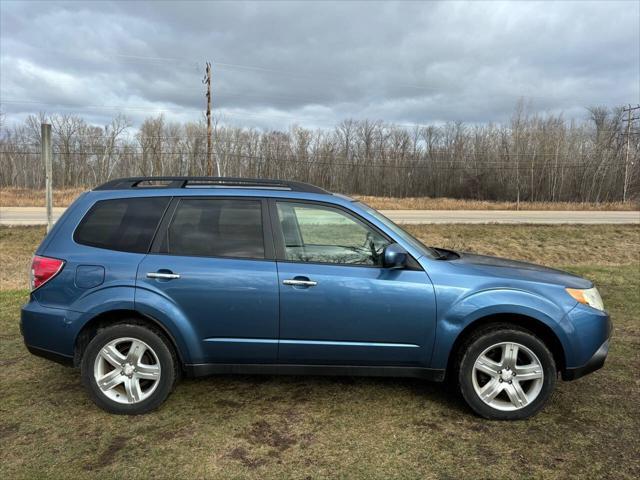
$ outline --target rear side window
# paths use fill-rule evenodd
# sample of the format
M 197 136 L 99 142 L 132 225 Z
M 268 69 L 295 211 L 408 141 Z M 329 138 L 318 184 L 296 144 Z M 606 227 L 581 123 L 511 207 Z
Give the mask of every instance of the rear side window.
M 177 207 L 163 243 L 163 252 L 174 255 L 265 259 L 261 200 L 229 199 L 181 199 Z
M 170 197 L 149 197 L 147 198 L 130 198 L 98 201 L 88 212 L 74 233 L 74 239 L 77 243 L 106 249 L 138 253 L 147 253 L 159 222 L 170 200 Z

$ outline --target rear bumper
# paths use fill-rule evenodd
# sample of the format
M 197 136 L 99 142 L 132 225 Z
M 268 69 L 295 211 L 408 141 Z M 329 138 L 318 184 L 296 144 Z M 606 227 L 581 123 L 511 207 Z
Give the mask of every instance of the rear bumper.
M 73 366 L 73 357 L 68 356 L 41 348 L 32 346 L 25 343 L 25 345 L 30 353 L 37 356 L 47 359 L 66 366 Z
M 31 353 L 60 363 L 67 364 L 73 359 L 75 335 L 70 325 L 79 313 L 67 310 L 42 306 L 35 299 L 29 302 L 21 308 L 20 329 L 25 345 Z
M 609 350 L 609 339 L 607 339 L 593 355 L 586 364 L 580 367 L 572 368 L 566 368 L 562 373 L 563 380 L 568 381 L 574 380 L 593 372 L 603 367 Z

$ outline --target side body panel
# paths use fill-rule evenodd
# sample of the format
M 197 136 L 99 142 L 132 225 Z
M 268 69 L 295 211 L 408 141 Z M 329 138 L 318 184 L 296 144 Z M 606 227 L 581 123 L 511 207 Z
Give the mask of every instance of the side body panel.
M 149 254 L 142 262 L 139 269 L 135 301 L 136 309 L 142 313 L 156 318 L 182 338 L 182 343 L 190 351 L 187 355 L 192 363 L 223 362 L 253 363 L 260 362 L 275 362 L 277 355 L 278 325 L 278 298 L 276 265 L 274 261 L 246 260 Z M 181 275 L 179 279 L 170 280 L 147 278 L 147 273 L 170 272 Z
M 367 365 L 383 365 L 428 366 L 435 329 L 435 300 L 433 288 L 424 271 L 396 270 L 382 268 L 278 262 L 280 285 L 280 342 L 279 361 L 285 363 Z M 283 280 L 303 277 L 317 282 L 316 286 L 306 288 L 284 285 Z

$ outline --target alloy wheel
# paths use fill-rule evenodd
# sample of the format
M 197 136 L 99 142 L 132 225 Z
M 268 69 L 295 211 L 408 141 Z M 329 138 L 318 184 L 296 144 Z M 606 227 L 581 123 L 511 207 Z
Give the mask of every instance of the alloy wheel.
M 94 379 L 99 388 L 104 395 L 115 402 L 126 404 L 133 404 L 141 402 L 151 396 L 158 386 L 161 375 L 161 366 L 157 355 L 149 345 L 141 340 L 129 337 L 122 337 L 111 341 L 101 348 L 94 362 Z
M 536 399 L 542 390 L 544 379 L 543 367 L 541 362 L 532 350 L 521 344 L 513 342 L 502 342 L 493 345 L 483 351 L 475 361 L 472 373 L 472 381 L 475 392 L 484 403 L 495 409 L 503 411 L 512 411 L 524 408 Z

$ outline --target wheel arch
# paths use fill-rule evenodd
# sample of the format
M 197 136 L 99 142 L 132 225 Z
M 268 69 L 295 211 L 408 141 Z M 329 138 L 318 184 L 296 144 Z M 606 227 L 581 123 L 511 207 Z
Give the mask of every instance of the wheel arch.
M 552 353 L 558 371 L 563 372 L 566 367 L 566 358 L 564 348 L 556 333 L 546 324 L 538 319 L 524 314 L 504 313 L 496 313 L 479 318 L 465 326 L 457 336 L 450 350 L 447 362 L 447 376 L 450 376 L 457 365 L 457 360 L 460 353 L 460 349 L 471 335 L 480 328 L 484 327 L 491 324 L 508 324 L 524 328 L 542 340 Z
M 124 320 L 134 320 L 136 324 L 147 326 L 160 330 L 170 343 L 179 361 L 181 366 L 185 365 L 183 353 L 179 347 L 175 337 L 161 322 L 154 318 L 132 309 L 117 309 L 103 312 L 96 315 L 87 321 L 76 336 L 74 344 L 73 366 L 79 367 L 84 351 L 91 340 L 97 333 L 100 328 L 120 323 Z

